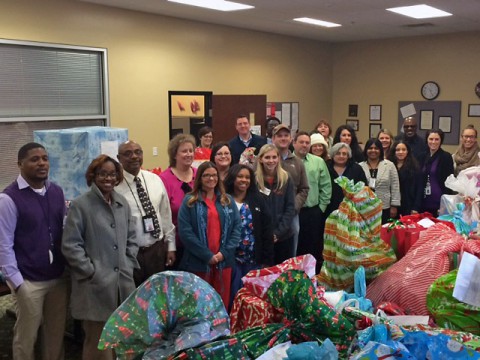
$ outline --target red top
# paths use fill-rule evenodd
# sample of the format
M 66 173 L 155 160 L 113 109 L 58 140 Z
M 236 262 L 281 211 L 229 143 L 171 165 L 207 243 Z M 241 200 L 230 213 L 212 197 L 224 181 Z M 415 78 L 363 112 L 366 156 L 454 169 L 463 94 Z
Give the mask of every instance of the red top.
M 195 149 L 194 156 L 194 160 L 205 160 L 209 161 L 211 155 L 212 149 L 208 148 L 204 148 L 198 147 Z
M 204 199 L 207 206 L 207 230 L 208 246 L 211 251 L 215 254 L 217 254 L 220 248 L 221 233 L 221 229 L 220 220 L 215 204 L 216 197 L 214 196 L 213 200 L 205 198 Z

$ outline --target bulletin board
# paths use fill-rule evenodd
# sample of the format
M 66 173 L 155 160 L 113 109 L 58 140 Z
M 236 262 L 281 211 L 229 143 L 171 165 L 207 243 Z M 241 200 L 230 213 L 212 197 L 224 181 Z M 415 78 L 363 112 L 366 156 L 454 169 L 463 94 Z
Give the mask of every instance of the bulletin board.
M 267 118 L 270 116 L 275 116 L 280 120 L 282 124 L 289 126 L 292 131 L 294 135 L 299 128 L 299 102 L 267 102 L 267 108 L 266 110 Z
M 461 101 L 399 101 L 398 122 L 398 134 L 401 133 L 404 119 L 400 110 L 401 108 L 410 104 L 413 104 L 416 112 L 415 117 L 417 121 L 417 134 L 424 139 L 428 129 L 436 129 L 440 128 L 444 131 L 445 135 L 443 144 L 448 145 L 459 145 L 461 113 Z

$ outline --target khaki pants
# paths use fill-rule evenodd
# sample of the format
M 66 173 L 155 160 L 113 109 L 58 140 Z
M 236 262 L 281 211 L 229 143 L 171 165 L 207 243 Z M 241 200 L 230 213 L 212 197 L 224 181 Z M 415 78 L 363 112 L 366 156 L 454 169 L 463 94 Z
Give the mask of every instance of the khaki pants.
M 64 337 L 68 300 L 68 292 L 67 279 L 63 276 L 62 278 L 46 281 L 31 281 L 25 280 L 20 287 L 14 294 L 16 302 L 16 313 L 17 319 L 14 328 L 13 346 L 12 347 L 14 360 L 35 360 L 34 353 L 34 349 L 37 338 L 38 330 L 40 329 L 42 356 L 42 360 L 60 360 L 64 359 Z

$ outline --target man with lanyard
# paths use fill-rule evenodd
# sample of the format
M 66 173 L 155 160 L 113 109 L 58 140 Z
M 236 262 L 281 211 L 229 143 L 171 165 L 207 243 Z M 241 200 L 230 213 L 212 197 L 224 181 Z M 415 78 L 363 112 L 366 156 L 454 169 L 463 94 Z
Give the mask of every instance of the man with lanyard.
M 68 301 L 67 279 L 64 275 L 65 261 L 61 252 L 61 243 L 64 219 L 66 212 L 63 190 L 57 185 L 48 181 L 49 165 L 48 155 L 44 147 L 37 143 L 27 143 L 18 151 L 18 165 L 21 175 L 0 194 L 0 269 L 5 276 L 16 302 L 16 319 L 12 347 L 14 360 L 35 360 L 34 350 L 38 332 L 41 328 L 41 349 L 43 359 L 55 360 L 64 359 L 64 335 Z
M 236 136 L 229 141 L 229 145 L 231 150 L 232 160 L 232 165 L 238 163 L 240 159 L 241 154 L 249 147 L 253 147 L 256 149 L 255 154 L 257 154 L 260 148 L 267 143 L 266 138 L 258 135 L 252 134 L 250 131 L 251 127 L 249 119 L 244 115 L 239 115 L 236 120 L 236 129 L 238 133 L 238 136 Z
M 136 237 L 139 248 L 137 259 L 140 265 L 140 269 L 134 269 L 134 279 L 137 287 L 152 275 L 165 270 L 165 266 L 170 266 L 174 264 L 176 247 L 175 242 L 175 228 L 173 224 L 169 200 L 165 187 L 159 176 L 150 172 L 141 169 L 143 162 L 143 151 L 140 145 L 133 141 L 128 141 L 120 145 L 117 156 L 124 169 L 124 181 L 116 187 L 116 191 L 123 195 L 128 201 L 135 223 Z
M 302 162 L 299 158 L 293 155 L 289 148 L 292 141 L 290 128 L 284 124 L 280 124 L 273 129 L 272 136 L 273 143 L 279 151 L 282 158 L 282 168 L 287 171 L 294 185 L 295 191 L 295 216 L 292 223 L 292 228 L 294 232 L 294 257 L 296 254 L 298 242 L 298 237 L 300 229 L 299 219 L 298 215 L 301 209 L 304 205 L 308 195 L 309 190 L 309 186 L 304 164 Z
M 322 158 L 309 153 L 311 141 L 307 132 L 303 131 L 299 131 L 295 136 L 293 144 L 295 150 L 294 154 L 301 159 L 305 167 L 309 185 L 310 187 L 307 199 L 299 214 L 300 227 L 299 242 L 297 255 L 311 254 L 315 256 L 317 260 L 317 272 L 319 272 L 323 260 L 322 256 L 323 248 L 323 236 L 326 218 L 324 213 L 327 207 L 330 202 L 332 189 L 330 175 L 325 162 Z

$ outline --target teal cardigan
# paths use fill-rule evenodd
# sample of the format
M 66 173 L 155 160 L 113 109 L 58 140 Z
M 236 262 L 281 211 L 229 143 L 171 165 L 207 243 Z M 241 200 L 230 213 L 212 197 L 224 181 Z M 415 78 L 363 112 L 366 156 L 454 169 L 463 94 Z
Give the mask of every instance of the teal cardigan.
M 190 207 L 186 204 L 193 195 L 186 195 L 181 205 L 178 217 L 178 228 L 180 239 L 184 247 L 184 253 L 179 265 L 180 270 L 195 272 L 208 272 L 210 268 L 208 263 L 215 254 L 210 251 L 206 234 L 207 214 L 207 206 L 200 194 L 197 202 Z M 225 268 L 232 267 L 235 262 L 235 251 L 240 241 L 241 229 L 241 222 L 238 209 L 232 197 L 228 195 L 230 199 L 230 205 L 222 206 L 220 202 L 220 197 L 217 193 L 216 204 L 217 211 L 220 219 L 221 229 L 220 252 L 224 255 L 224 260 L 216 266 L 220 268 Z

